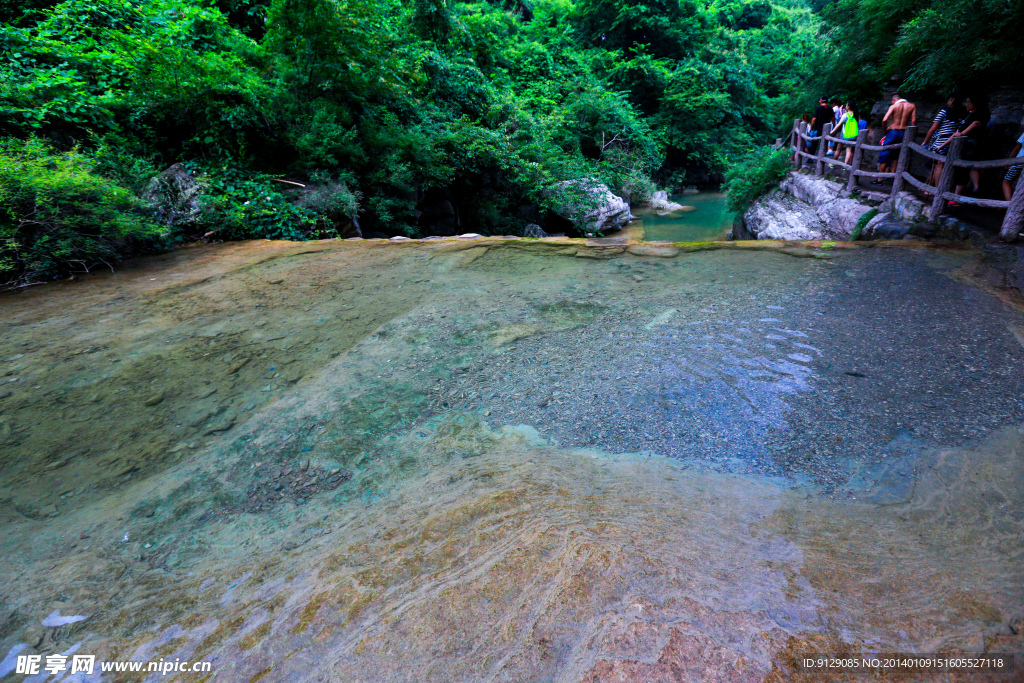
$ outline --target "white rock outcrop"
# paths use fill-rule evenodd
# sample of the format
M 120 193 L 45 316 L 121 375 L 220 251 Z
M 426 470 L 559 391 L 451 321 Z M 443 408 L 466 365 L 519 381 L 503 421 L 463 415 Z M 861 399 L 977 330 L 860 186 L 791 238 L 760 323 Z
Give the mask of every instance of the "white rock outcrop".
M 655 192 L 645 206 L 658 215 L 666 215 L 677 212 L 687 212 L 695 210 L 696 207 L 684 205 L 669 200 L 667 191 L 662 190 Z
M 843 187 L 832 181 L 798 173 L 790 173 L 779 185 L 780 192 L 774 192 L 757 199 L 744 215 L 744 226 L 747 234 L 735 236 L 762 239 L 797 240 L 818 240 L 823 239 L 848 240 L 859 219 L 872 208 L 852 199 L 838 197 Z
M 783 192 L 772 192 L 757 199 L 745 213 L 743 219 L 748 235 L 736 235 L 737 238 L 788 240 L 820 240 L 824 238 L 824 225 L 812 207 Z

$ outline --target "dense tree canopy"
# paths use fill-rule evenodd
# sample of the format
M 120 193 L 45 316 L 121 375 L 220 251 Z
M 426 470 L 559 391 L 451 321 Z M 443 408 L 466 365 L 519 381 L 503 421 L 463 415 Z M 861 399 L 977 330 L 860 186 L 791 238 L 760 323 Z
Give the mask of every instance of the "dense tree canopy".
M 1021 39 L 1024 34 L 1024 2 L 1018 0 L 814 0 L 824 19 L 821 86 L 830 92 L 844 92 L 865 97 L 875 97 L 884 85 L 895 85 L 919 93 L 938 94 L 959 86 L 987 90 L 1003 85 L 1024 83 L 1024 70 L 1020 69 Z
M 13 140 L 40 139 L 55 154 L 72 150 L 90 163 L 79 167 L 141 195 L 151 177 L 173 163 L 183 163 L 203 189 L 203 208 L 193 224 L 165 232 L 170 240 L 192 233 L 228 237 L 296 237 L 328 234 L 352 218 L 366 231 L 413 234 L 426 231 L 423 204 L 442 198 L 453 206 L 463 231 L 514 232 L 545 215 L 559 182 L 594 177 L 628 198 L 640 199 L 658 184 L 677 186 L 720 177 L 731 158 L 775 136 L 809 72 L 817 20 L 802 0 L 314 0 L 206 0 L 70 0 L 62 3 L 1 1 L 0 37 L 0 135 Z M 0 245 L 11 254 L 38 237 L 10 206 L 0 213 Z M 315 186 L 322 201 L 286 196 L 285 186 L 270 179 L 285 177 Z M 134 209 L 140 221 L 148 220 L 144 201 Z M 20 147 L 8 145 L 4 154 L 18 156 Z

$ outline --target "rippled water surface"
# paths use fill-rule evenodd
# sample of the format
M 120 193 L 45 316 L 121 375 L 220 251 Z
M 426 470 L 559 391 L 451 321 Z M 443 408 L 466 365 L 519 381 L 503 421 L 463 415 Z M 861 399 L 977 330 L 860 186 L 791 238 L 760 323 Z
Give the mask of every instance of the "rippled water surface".
M 207 659 L 220 681 L 721 681 L 847 680 L 802 672 L 797 662 L 805 652 L 1024 652 L 1024 638 L 1010 627 L 1024 612 L 1024 321 L 1019 310 L 957 278 L 970 254 L 906 248 L 734 248 L 689 253 L 665 246 L 483 240 L 478 242 L 251 244 L 183 251 L 115 276 L 3 298 L 0 514 L 0 655 L 78 651 L 116 660 Z M 89 618 L 62 626 L 41 625 L 56 610 Z M 1015 680 L 1016 673 L 987 673 L 974 680 Z M 917 673 L 885 680 L 949 680 Z

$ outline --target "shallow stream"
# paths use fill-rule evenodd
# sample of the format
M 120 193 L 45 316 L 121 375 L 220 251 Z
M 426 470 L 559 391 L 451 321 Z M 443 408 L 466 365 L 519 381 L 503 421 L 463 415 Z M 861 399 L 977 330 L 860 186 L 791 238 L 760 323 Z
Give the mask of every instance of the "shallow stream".
M 668 200 L 694 209 L 660 216 L 653 212 L 641 210 L 637 212 L 638 221 L 631 224 L 632 228 L 642 228 L 644 235 L 643 239 L 649 241 L 708 241 L 723 240 L 733 226 L 733 214 L 727 211 L 725 194 L 720 192 L 704 192 L 696 194 L 682 194 L 670 196 Z
M 103 660 L 210 660 L 211 674 L 109 675 L 102 680 L 331 681 L 713 681 L 865 680 L 859 673 L 823 677 L 799 665 L 804 654 L 973 652 L 1024 653 L 1024 638 L 1010 627 L 1024 612 L 1024 318 L 1017 303 L 1000 301 L 961 277 L 972 254 L 928 248 L 741 245 L 692 252 L 684 246 L 486 239 L 424 243 L 252 243 L 199 248 L 157 258 L 115 275 L 41 288 L 0 299 L 0 660 L 1 679 L 19 654 L 86 653 Z M 980 673 L 970 680 L 1016 681 L 1019 671 Z M 916 672 L 884 680 L 967 680 Z M 56 612 L 87 618 L 63 625 L 42 625 Z

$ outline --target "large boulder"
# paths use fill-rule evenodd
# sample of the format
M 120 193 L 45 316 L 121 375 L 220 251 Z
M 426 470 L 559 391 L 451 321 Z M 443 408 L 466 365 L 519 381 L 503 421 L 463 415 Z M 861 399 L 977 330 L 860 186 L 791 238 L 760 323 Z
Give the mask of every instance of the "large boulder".
M 902 239 L 908 234 L 911 224 L 902 220 L 897 216 L 889 212 L 882 212 L 873 217 L 865 226 L 861 235 L 861 239 L 894 240 Z
M 156 220 L 169 228 L 177 230 L 186 229 L 198 229 L 203 207 L 201 200 L 205 187 L 201 181 L 190 173 L 182 163 L 176 163 L 150 180 L 142 194 L 142 200 L 154 215 Z
M 666 215 L 677 212 L 686 212 L 695 210 L 696 207 L 683 205 L 669 200 L 667 191 L 662 190 L 654 193 L 645 205 L 645 206 L 658 215 Z
M 796 198 L 809 204 L 816 205 L 835 199 L 843 188 L 838 182 L 802 173 L 792 172 L 779 184 L 780 189 Z
M 826 238 L 838 240 L 849 240 L 855 227 L 861 217 L 872 208 L 852 199 L 831 199 L 815 206 L 815 210 L 824 227 L 823 232 Z
M 890 208 L 894 214 L 905 221 L 916 222 L 922 222 L 928 219 L 931 213 L 930 206 L 927 206 L 915 196 L 909 192 L 899 192 L 894 200 L 887 201 L 883 204 L 886 208 Z
M 787 240 L 819 240 L 824 238 L 825 226 L 813 207 L 783 192 L 773 192 L 756 199 L 743 216 L 743 227 L 745 234 L 734 229 L 734 237 L 741 238 Z
M 549 236 L 547 232 L 542 229 L 538 224 L 529 224 L 524 228 L 523 235 L 524 237 L 537 238 L 544 238 Z
M 588 236 L 599 233 L 617 230 L 625 226 L 632 218 L 629 205 L 626 201 L 611 192 L 607 186 L 592 179 L 562 181 L 549 189 L 548 195 L 556 215 L 573 223 L 577 230 Z
M 853 199 L 843 198 L 839 196 L 843 189 L 842 185 L 833 181 L 809 175 L 792 172 L 780 184 L 780 189 L 788 195 L 812 208 L 817 216 L 822 238 L 841 240 L 848 240 L 861 216 L 870 211 L 871 207 Z
M 863 202 L 848 198 L 842 198 L 843 188 L 839 183 L 793 171 L 779 184 L 779 190 L 756 200 L 744 216 L 742 224 L 734 226 L 733 235 L 735 239 L 771 239 L 794 240 L 820 239 L 849 240 L 857 224 L 876 202 Z M 929 237 L 939 235 L 956 239 L 966 239 L 967 231 L 963 223 L 945 225 L 941 220 L 938 227 L 925 222 L 929 209 L 908 192 L 900 192 L 894 202 L 887 199 L 880 206 L 880 213 L 868 221 L 860 235 L 860 239 L 904 239 L 908 236 Z

